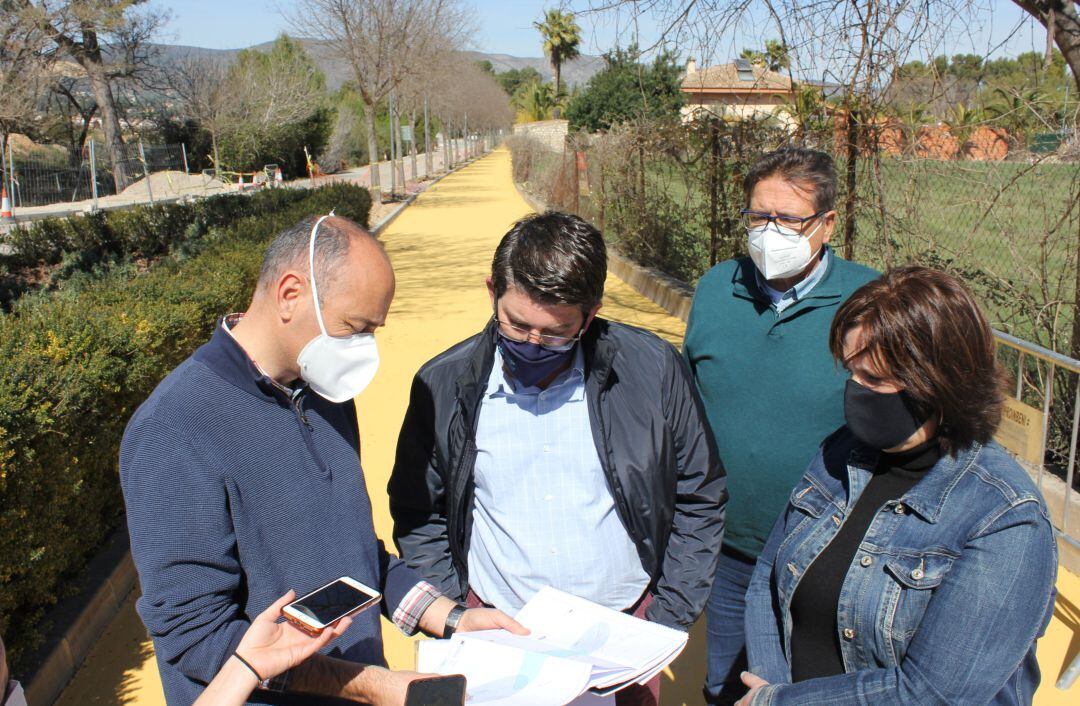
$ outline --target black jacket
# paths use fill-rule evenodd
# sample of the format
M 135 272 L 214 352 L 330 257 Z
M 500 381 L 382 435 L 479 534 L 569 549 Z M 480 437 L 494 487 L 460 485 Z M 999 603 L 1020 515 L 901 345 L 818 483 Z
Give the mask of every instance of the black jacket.
M 652 334 L 629 326 L 596 318 L 583 338 L 586 366 L 586 394 L 593 436 L 620 520 L 635 543 L 655 598 L 646 615 L 651 621 L 688 630 L 704 608 L 715 573 L 724 526 L 725 477 L 712 434 L 686 364 L 675 348 Z M 403 559 L 448 597 L 463 601 L 468 589 L 467 562 L 470 537 L 478 412 L 494 360 L 496 330 L 493 322 L 481 333 L 453 347 L 423 366 L 414 380 L 389 487 L 395 541 Z

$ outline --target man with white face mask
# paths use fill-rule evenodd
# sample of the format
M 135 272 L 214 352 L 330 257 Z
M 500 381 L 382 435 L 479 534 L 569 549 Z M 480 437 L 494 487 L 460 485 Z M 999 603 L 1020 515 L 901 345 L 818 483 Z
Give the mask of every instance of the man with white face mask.
M 831 158 L 825 153 L 788 147 L 765 155 L 748 172 L 744 180 L 747 207 L 742 211 L 749 255 L 717 264 L 699 280 L 688 324 L 683 351 L 693 373 L 728 473 L 730 498 L 720 561 L 706 611 L 709 659 L 705 696 L 711 704 L 733 704 L 745 691 L 738 676 L 746 667 L 743 632 L 744 597 L 757 558 L 777 516 L 786 506 L 791 489 L 812 459 L 820 442 L 843 423 L 843 393 L 847 374 L 833 363 L 828 348 L 829 325 L 840 304 L 878 273 L 840 258 L 827 246 L 836 224 L 836 172 Z
M 355 397 L 371 382 L 379 362 L 373 332 L 384 323 L 394 292 L 394 272 L 382 247 L 365 229 L 341 217 L 310 218 L 278 235 L 269 246 L 249 310 L 224 317 L 212 338 L 166 378 L 130 420 L 121 448 L 120 469 L 132 549 L 143 593 L 136 606 L 154 642 L 166 699 L 171 706 L 191 704 L 227 660 L 247 665 L 237 646 L 252 620 L 291 588 L 300 596 L 338 577 L 349 576 L 383 593 L 382 613 L 408 634 L 421 630 L 429 634 L 500 627 L 521 631 L 516 623 L 496 610 L 463 610 L 385 550 L 376 537 L 360 461 Z M 418 675 L 384 669 L 379 613 L 371 609 L 354 616 L 352 624 L 330 649 L 255 690 L 250 704 L 318 704 L 335 697 L 375 704 L 402 704 L 407 685 Z

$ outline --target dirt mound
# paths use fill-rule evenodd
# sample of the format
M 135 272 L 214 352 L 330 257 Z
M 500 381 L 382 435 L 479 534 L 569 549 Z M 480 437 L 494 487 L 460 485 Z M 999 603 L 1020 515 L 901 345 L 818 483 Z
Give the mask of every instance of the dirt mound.
M 155 198 L 176 196 L 213 194 L 236 189 L 235 184 L 231 187 L 220 180 L 205 176 L 201 174 L 186 174 L 180 171 L 162 171 L 149 174 L 150 188 Z M 146 177 L 134 182 L 118 195 L 125 198 L 145 198 L 147 194 Z

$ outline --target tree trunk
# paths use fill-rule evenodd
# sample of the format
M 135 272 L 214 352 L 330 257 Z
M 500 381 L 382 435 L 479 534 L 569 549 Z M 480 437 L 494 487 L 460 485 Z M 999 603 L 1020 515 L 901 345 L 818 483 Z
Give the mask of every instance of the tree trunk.
M 369 175 L 370 187 L 376 192 L 376 196 L 381 204 L 381 184 L 378 166 L 378 160 L 379 156 L 376 129 L 376 125 L 375 106 L 364 101 L 364 110 L 368 142 L 369 162 Z
M 111 163 L 116 193 L 119 193 L 128 186 L 126 167 L 124 163 L 124 146 L 116 103 L 103 66 L 99 58 L 95 61 L 93 57 L 84 57 L 80 62 L 87 75 L 101 115 L 106 145 Z
M 416 113 L 414 109 L 410 115 L 410 137 L 411 175 L 413 182 L 417 181 L 417 160 L 416 137 Z
M 561 116 L 561 111 L 558 105 L 559 97 L 561 90 L 561 63 L 553 62 L 553 67 L 555 83 L 555 91 L 554 97 L 555 105 L 552 111 L 553 119 L 559 119 Z
M 1038 20 L 1049 32 L 1072 72 L 1078 91 L 1080 91 L 1080 11 L 1076 2 L 1063 2 L 1059 0 L 1043 0 L 1037 1 L 1013 0 L 1013 2 Z
M 219 152 L 218 147 L 217 131 L 215 130 L 211 132 L 214 166 L 214 174 L 217 179 L 221 180 L 221 169 Z
M 847 191 L 845 198 L 844 213 L 844 258 L 851 261 L 854 257 L 854 243 L 856 230 L 855 213 L 857 190 L 857 162 L 859 151 L 859 141 L 858 116 L 849 106 L 846 117 L 846 163 L 845 167 L 846 175 L 845 183 Z
M 430 178 L 433 171 L 433 157 L 431 152 L 430 129 L 430 120 L 428 99 L 425 95 L 424 104 L 424 123 L 425 157 L 425 176 Z

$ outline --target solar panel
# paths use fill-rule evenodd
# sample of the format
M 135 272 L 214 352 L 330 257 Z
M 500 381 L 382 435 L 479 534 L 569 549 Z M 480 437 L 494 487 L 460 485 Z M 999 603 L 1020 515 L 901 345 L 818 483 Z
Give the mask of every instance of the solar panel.
M 752 72 L 752 66 L 749 60 L 744 58 L 739 58 L 735 60 L 735 64 L 736 70 L 740 72 L 747 71 Z

